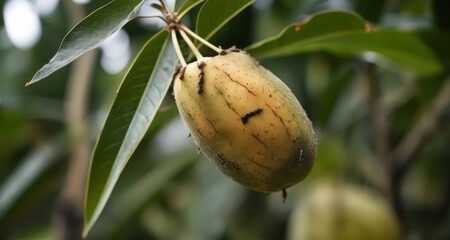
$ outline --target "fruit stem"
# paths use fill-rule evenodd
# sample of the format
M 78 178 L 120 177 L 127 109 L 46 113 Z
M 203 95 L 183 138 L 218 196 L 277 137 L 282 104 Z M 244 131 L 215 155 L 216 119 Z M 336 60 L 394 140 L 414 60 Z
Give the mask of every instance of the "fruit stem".
M 171 30 L 171 34 L 172 42 L 173 43 L 176 54 L 182 66 L 183 67 L 187 66 L 187 64 L 184 58 L 181 50 L 177 39 L 176 32 L 175 30 Z
M 180 29 L 188 34 L 192 37 L 199 41 L 203 44 L 210 48 L 211 49 L 218 53 L 221 53 L 222 51 L 223 50 L 219 48 L 210 43 L 206 40 L 199 36 L 195 33 L 190 30 L 189 28 L 182 24 L 179 25 Z
M 184 40 L 188 45 L 191 50 L 195 56 L 197 60 L 199 60 L 203 58 L 203 57 L 195 46 L 191 40 L 186 34 L 184 30 L 180 28 L 179 31 L 180 34 Z

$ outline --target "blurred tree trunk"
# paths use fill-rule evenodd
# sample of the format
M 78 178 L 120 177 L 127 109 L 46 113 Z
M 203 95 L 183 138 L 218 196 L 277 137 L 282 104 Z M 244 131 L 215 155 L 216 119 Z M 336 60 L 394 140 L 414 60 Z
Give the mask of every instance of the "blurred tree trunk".
M 87 173 L 91 151 L 91 147 L 87 122 L 87 107 L 88 97 L 92 76 L 95 69 L 98 50 L 92 50 L 74 61 L 71 67 L 66 91 L 65 110 L 65 115 L 67 130 L 70 139 L 70 153 L 68 159 L 66 178 L 58 203 L 55 209 L 53 227 L 55 239 L 81 239 L 83 227 L 83 209 L 85 188 Z M 65 7 L 69 25 L 72 27 L 84 18 L 86 14 L 82 5 L 75 4 L 72 0 L 67 0 L 62 2 Z

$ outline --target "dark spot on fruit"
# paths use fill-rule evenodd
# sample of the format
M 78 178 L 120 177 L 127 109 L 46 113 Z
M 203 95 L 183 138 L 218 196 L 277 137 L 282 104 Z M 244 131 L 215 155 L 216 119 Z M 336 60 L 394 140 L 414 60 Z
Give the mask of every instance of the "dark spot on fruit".
M 218 54 L 223 55 L 225 55 L 231 52 L 240 52 L 242 51 L 234 46 L 231 47 L 231 48 L 223 50 Z
M 179 78 L 180 80 L 184 80 L 184 78 L 186 67 L 182 67 L 181 65 L 177 65 L 175 70 L 174 77 L 175 78 L 179 73 Z
M 241 166 L 238 164 L 234 162 L 229 160 L 222 154 L 217 154 L 217 163 L 218 163 L 220 168 L 224 170 L 224 173 L 230 176 L 234 176 L 236 177 L 238 176 L 240 171 L 241 171 Z
M 263 111 L 261 108 L 259 108 L 255 110 L 246 114 L 242 117 L 241 118 L 242 122 L 244 125 L 247 124 L 247 123 L 249 119 L 250 118 L 259 114 Z
M 199 95 L 200 94 L 203 92 L 204 78 L 204 68 L 206 64 L 204 63 L 206 62 L 201 62 L 199 63 L 198 64 L 198 68 L 200 71 L 198 78 L 198 87 L 197 91 Z

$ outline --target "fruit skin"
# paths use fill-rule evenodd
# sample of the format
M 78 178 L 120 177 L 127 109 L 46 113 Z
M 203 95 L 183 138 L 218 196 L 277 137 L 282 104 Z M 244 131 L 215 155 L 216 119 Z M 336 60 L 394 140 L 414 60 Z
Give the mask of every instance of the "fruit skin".
M 190 130 L 195 141 L 205 155 L 217 165 L 222 172 L 241 184 L 256 191 L 265 192 L 273 192 L 282 190 L 297 183 L 306 177 L 312 168 L 316 153 L 316 140 L 312 125 L 302 107 L 289 88 L 273 74 L 264 68 L 247 53 L 236 49 L 230 49 L 216 56 L 204 58 L 187 65 L 185 69 L 176 75 L 174 83 L 174 96 L 181 115 Z
M 289 222 L 288 240 L 327 240 L 331 239 L 338 240 L 396 240 L 403 239 L 400 227 L 391 208 L 384 198 L 375 192 L 363 187 L 349 183 L 332 179 L 318 181 L 311 186 L 310 190 L 303 193 L 297 206 L 294 210 Z

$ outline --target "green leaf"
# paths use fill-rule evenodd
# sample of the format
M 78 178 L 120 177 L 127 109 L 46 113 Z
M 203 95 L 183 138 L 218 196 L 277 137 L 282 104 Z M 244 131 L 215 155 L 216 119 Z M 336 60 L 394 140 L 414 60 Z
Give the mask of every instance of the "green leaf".
M 106 209 L 104 217 L 100 218 L 99 227 L 94 230 L 98 237 L 93 236 L 93 239 L 100 239 L 101 237 L 110 236 L 116 233 L 135 215 L 158 193 L 165 188 L 170 181 L 198 159 L 198 156 L 195 150 L 191 148 L 188 150 L 181 151 L 173 156 L 166 156 L 163 161 L 152 168 L 135 183 L 121 193 L 119 198 L 111 199 L 111 204 Z
M 317 110 L 317 121 L 321 124 L 324 129 L 328 127 L 328 123 L 334 112 L 338 108 L 336 107 L 339 102 L 340 98 L 344 97 L 348 97 L 345 91 L 348 87 L 348 85 L 351 81 L 353 72 L 351 66 L 346 66 L 339 69 L 339 71 L 332 72 L 330 76 L 331 77 L 330 82 L 326 87 L 317 97 L 317 102 L 320 102 L 320 106 Z
M 450 41 L 450 32 L 439 31 L 434 29 L 421 29 L 416 32 L 417 36 L 431 48 L 433 49 L 433 51 L 437 56 L 442 64 L 448 68 L 449 68 L 450 64 L 450 47 L 449 49 L 448 44 Z
M 190 10 L 199 4 L 205 1 L 206 0 L 186 0 L 183 4 L 178 10 L 178 15 L 180 18 Z
M 333 39 L 337 37 L 344 36 L 355 33 L 365 32 L 365 24 L 363 19 L 358 15 L 346 12 L 338 11 L 324 11 L 311 16 L 302 21 L 293 24 L 284 29 L 279 35 L 259 42 L 247 47 L 247 51 L 256 57 L 261 58 L 276 57 L 281 56 L 292 55 L 292 50 L 297 50 L 297 52 L 306 51 L 300 47 L 306 44 L 317 43 L 324 40 Z
M 92 157 L 85 202 L 85 223 L 84 235 L 85 237 L 99 216 L 105 205 L 122 171 L 149 127 L 170 86 L 172 77 L 174 73 L 177 60 L 175 52 L 166 31 L 161 31 L 148 41 L 141 50 L 125 78 L 119 90 L 97 143 Z
M 27 82 L 26 86 L 37 82 L 70 63 L 84 53 L 97 47 L 112 34 L 124 26 L 129 21 L 135 17 L 140 6 L 144 0 L 116 0 L 105 5 L 92 13 L 80 22 L 65 36 L 59 49 L 52 59 L 35 74 L 31 81 Z
M 441 71 L 443 67 L 433 51 L 419 38 L 412 33 L 396 30 L 378 29 L 374 29 L 367 25 L 363 19 L 357 15 L 352 13 L 339 11 L 325 11 L 314 15 L 302 22 L 295 23 L 289 26 L 277 36 L 257 43 L 249 46 L 246 50 L 256 58 L 265 58 L 286 56 L 317 51 L 327 51 L 335 54 L 352 55 L 357 55 L 371 52 L 376 53 L 395 64 L 409 69 L 419 74 L 435 74 Z
M 0 222 L 3 221 L 6 214 L 13 209 L 13 205 L 17 203 L 19 199 L 23 198 L 26 191 L 30 189 L 37 180 L 40 177 L 50 168 L 56 163 L 58 159 L 67 151 L 66 140 L 63 135 L 58 135 L 58 136 L 35 149 L 28 155 L 25 158 L 4 182 L 0 187 Z
M 238 208 L 242 205 L 246 198 L 248 191 L 240 185 L 217 173 L 216 167 L 205 159 L 201 159 L 202 161 L 197 164 L 196 169 L 196 177 L 197 175 L 196 187 L 202 190 L 193 195 L 188 208 L 191 212 L 187 217 L 187 224 L 186 239 L 206 240 L 209 239 L 219 239 L 228 233 L 230 220 Z M 247 235 L 246 239 L 256 239 Z M 237 236 L 232 239 L 237 239 Z M 206 228 L 203 226 L 210 226 Z
M 85 223 L 84 236 L 86 236 L 99 216 L 105 205 L 123 169 L 148 128 L 170 85 L 170 79 L 174 72 L 177 60 L 173 47 L 167 44 L 168 39 L 167 32 L 160 32 L 146 44 L 130 70 L 123 83 L 117 96 L 96 146 L 91 163 L 85 206 Z M 252 1 L 240 1 L 241 4 L 231 4 L 232 8 L 227 8 L 229 16 L 223 16 L 213 24 L 209 24 L 211 35 L 230 19 Z M 188 1 L 186 11 L 200 2 Z
M 197 17 L 196 33 L 203 38 L 208 39 L 216 33 L 220 29 L 229 21 L 239 13 L 254 2 L 256 0 L 229 0 L 225 1 L 221 0 L 208 0 L 201 8 Z

